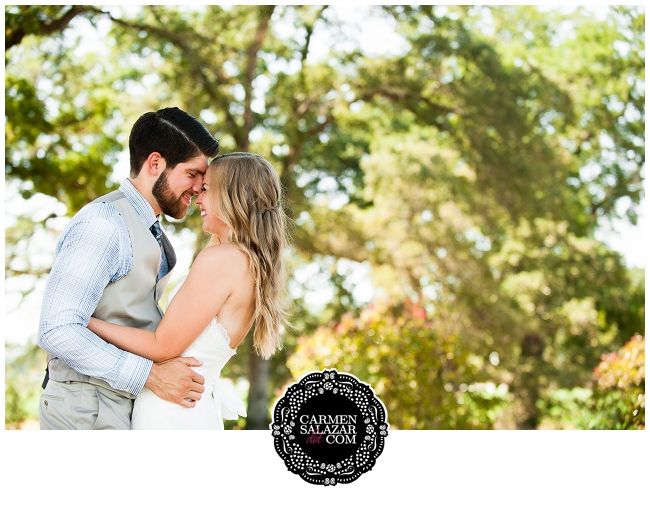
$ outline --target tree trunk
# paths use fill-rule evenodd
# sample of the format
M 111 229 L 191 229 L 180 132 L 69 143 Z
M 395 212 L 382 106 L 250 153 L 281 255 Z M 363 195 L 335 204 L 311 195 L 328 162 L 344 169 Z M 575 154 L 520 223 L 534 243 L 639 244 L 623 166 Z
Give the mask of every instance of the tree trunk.
M 537 402 L 539 398 L 539 386 L 538 375 L 544 349 L 544 344 L 541 338 L 535 334 L 528 334 L 523 338 L 521 356 L 522 366 L 526 368 L 522 372 L 520 376 L 519 387 L 516 394 L 522 405 L 524 413 L 520 420 L 518 420 L 518 428 L 532 430 L 536 429 L 540 421 L 540 410 L 537 406 Z
M 247 421 L 246 429 L 251 430 L 268 430 L 269 425 L 268 392 L 268 384 L 270 372 L 270 361 L 261 358 L 252 351 L 249 357 L 249 383 L 250 383 L 248 400 Z

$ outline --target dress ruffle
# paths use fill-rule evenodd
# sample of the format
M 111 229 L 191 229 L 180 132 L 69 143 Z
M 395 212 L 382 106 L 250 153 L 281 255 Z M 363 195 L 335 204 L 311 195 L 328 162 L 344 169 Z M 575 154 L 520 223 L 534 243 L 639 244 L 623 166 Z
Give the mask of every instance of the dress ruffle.
M 212 392 L 217 410 L 221 409 L 221 415 L 223 419 L 233 420 L 237 420 L 238 416 L 247 417 L 244 403 L 240 397 L 232 383 L 228 380 L 220 378 L 212 382 Z

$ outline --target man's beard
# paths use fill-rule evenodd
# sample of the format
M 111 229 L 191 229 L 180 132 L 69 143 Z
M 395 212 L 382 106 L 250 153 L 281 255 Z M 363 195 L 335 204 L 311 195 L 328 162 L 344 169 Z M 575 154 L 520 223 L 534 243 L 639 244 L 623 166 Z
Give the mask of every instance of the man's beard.
M 181 199 L 182 195 L 177 197 L 174 195 L 168 184 L 168 170 L 166 169 L 155 183 L 152 189 L 152 195 L 157 200 L 162 212 L 166 215 L 176 219 L 182 219 L 186 214 L 189 206 Z

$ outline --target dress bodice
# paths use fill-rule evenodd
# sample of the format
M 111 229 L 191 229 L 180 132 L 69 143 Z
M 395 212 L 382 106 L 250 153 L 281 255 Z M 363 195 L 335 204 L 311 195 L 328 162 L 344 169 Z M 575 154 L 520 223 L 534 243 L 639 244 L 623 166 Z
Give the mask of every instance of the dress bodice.
M 214 403 L 219 409 L 223 418 L 234 420 L 239 416 L 246 416 L 244 404 L 230 381 L 220 378 L 221 371 L 230 358 L 236 354 L 236 350 L 230 348 L 230 339 L 225 329 L 214 318 L 204 331 L 182 355 L 184 357 L 193 357 L 203 362 L 203 366 L 191 368 L 196 372 L 202 375 L 205 379 L 205 388 L 204 397 L 211 395 L 214 399 Z
M 196 367 L 195 371 L 199 371 L 207 379 L 209 375 L 218 377 L 221 371 L 230 358 L 236 353 L 236 350 L 230 348 L 230 339 L 225 329 L 218 323 L 216 318 L 213 318 L 209 325 L 201 334 L 185 351 L 182 355 L 184 357 L 193 357 L 203 362 L 202 367 Z

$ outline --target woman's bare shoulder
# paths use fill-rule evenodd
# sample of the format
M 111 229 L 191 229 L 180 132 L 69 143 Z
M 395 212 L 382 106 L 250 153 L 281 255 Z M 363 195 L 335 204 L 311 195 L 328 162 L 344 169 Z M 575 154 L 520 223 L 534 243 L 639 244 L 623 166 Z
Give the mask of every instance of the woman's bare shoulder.
M 193 266 L 198 264 L 203 267 L 206 265 L 213 266 L 217 269 L 227 269 L 230 271 L 243 272 L 247 272 L 249 268 L 249 256 L 233 244 L 221 244 L 208 247 L 201 251 L 194 262 Z

